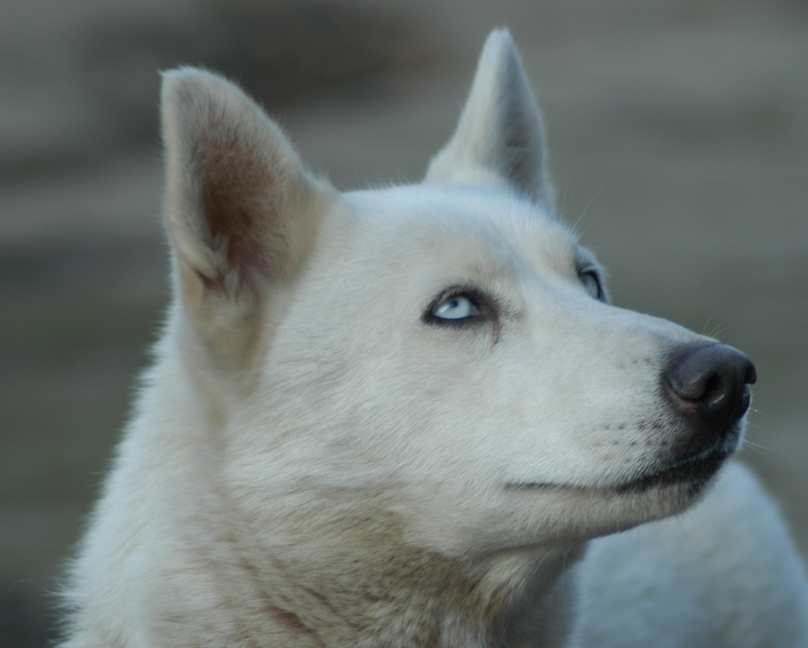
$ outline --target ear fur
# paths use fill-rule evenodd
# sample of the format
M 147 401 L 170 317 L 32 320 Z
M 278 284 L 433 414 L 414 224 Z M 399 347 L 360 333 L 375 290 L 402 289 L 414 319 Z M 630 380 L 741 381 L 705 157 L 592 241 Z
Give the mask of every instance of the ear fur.
M 447 145 L 431 160 L 426 177 L 427 182 L 474 184 L 489 184 L 503 181 L 513 188 L 537 201 L 550 211 L 554 210 L 554 193 L 550 181 L 541 115 L 523 68 L 519 53 L 508 30 L 498 29 L 490 33 L 483 48 L 469 95 L 454 134 Z
M 162 125 L 165 150 L 166 194 L 165 205 L 167 226 L 185 292 L 237 297 L 254 288 L 259 275 L 280 278 L 293 272 L 303 253 L 314 226 L 314 213 L 329 191 L 305 169 L 291 145 L 278 127 L 258 105 L 233 84 L 221 77 L 200 69 L 182 68 L 163 73 L 162 96 Z

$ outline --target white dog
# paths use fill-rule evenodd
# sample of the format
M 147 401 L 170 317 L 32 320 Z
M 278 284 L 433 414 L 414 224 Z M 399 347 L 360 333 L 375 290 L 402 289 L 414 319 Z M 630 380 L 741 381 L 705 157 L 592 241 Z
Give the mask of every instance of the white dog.
M 745 470 L 733 465 L 712 479 L 740 443 L 755 368 L 742 353 L 668 322 L 611 306 L 596 259 L 555 215 L 539 113 L 509 33 L 496 30 L 488 40 L 454 138 L 433 160 L 423 184 L 341 194 L 306 169 L 278 127 L 233 84 L 202 70 L 182 69 L 165 74 L 162 102 L 166 163 L 166 223 L 172 247 L 174 303 L 128 430 L 74 568 L 67 596 L 71 610 L 66 647 L 328 647 L 703 646 L 798 646 L 806 637 L 805 571 L 772 504 Z M 720 485 L 683 517 L 596 542 L 582 561 L 587 541 L 685 511 L 715 482 Z

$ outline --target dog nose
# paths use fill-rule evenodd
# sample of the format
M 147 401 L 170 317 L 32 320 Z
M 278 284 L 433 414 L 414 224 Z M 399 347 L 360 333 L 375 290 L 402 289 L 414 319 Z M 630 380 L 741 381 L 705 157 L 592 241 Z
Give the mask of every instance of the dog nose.
M 750 402 L 750 385 L 756 382 L 757 376 L 755 367 L 746 355 L 728 345 L 713 343 L 706 345 L 688 345 L 676 352 L 663 375 L 664 383 L 676 406 L 682 413 L 719 430 L 726 431 L 746 413 Z

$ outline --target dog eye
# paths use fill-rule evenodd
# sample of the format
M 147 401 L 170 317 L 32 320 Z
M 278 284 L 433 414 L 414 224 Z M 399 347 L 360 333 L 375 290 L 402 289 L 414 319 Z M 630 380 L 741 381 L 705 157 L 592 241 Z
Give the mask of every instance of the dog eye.
M 600 301 L 604 301 L 605 296 L 599 275 L 593 270 L 586 270 L 578 272 L 580 279 L 590 296 Z
M 473 318 L 480 315 L 480 308 L 474 299 L 469 295 L 461 293 L 460 294 L 450 295 L 431 309 L 430 314 L 433 318 L 441 320 L 464 320 Z
M 422 322 L 429 324 L 451 326 L 462 326 L 479 323 L 490 319 L 496 315 L 495 301 L 473 287 L 457 286 L 446 289 L 437 295 L 425 310 L 422 316 Z

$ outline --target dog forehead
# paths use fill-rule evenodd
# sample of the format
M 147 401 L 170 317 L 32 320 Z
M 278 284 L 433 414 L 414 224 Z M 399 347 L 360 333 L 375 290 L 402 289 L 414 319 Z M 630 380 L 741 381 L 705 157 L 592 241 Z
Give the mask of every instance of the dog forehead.
M 441 251 L 450 258 L 458 254 L 479 256 L 480 260 L 530 260 L 532 265 L 537 261 L 566 260 L 576 248 L 576 238 L 570 227 L 535 203 L 512 192 L 464 187 L 440 187 L 421 185 L 410 185 L 378 190 L 368 190 L 349 193 L 346 197 L 359 224 L 358 229 L 374 240 L 375 247 L 389 252 L 391 248 L 414 254 L 433 254 Z

